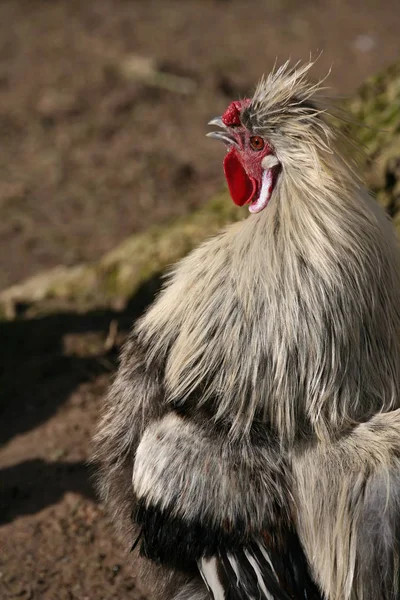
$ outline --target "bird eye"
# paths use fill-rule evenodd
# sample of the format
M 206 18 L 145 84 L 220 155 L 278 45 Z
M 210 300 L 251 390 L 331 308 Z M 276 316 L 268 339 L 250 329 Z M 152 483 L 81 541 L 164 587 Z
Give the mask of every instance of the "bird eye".
M 261 137 L 257 136 L 254 136 L 250 137 L 250 144 L 252 149 L 256 151 L 259 151 L 263 149 L 265 145 L 265 143 L 263 139 Z

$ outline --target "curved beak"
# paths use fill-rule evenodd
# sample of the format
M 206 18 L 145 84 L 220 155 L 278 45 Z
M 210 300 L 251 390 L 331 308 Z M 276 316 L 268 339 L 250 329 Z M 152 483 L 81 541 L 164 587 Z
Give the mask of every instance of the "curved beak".
M 221 128 L 226 128 L 225 124 L 223 123 L 222 118 L 221 116 L 211 119 L 208 123 L 208 125 L 213 125 L 217 126 Z
M 235 137 L 232 132 L 223 122 L 221 117 L 215 117 L 208 122 L 208 125 L 214 125 L 221 128 L 223 131 L 214 131 L 210 132 L 205 136 L 222 141 L 227 144 L 237 146 L 235 147 L 240 148 L 240 147 Z

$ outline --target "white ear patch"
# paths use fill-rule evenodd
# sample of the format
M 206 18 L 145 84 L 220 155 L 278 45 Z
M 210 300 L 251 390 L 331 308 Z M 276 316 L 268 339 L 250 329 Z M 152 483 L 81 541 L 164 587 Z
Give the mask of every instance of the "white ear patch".
M 270 199 L 273 187 L 273 176 L 272 171 L 269 167 L 263 171 L 262 180 L 262 184 L 260 192 L 259 197 L 255 200 L 249 205 L 249 209 L 250 213 L 255 214 L 262 211 L 267 205 Z
M 262 159 L 261 165 L 263 169 L 269 169 L 279 164 L 279 161 L 275 155 L 271 154 L 269 154 Z

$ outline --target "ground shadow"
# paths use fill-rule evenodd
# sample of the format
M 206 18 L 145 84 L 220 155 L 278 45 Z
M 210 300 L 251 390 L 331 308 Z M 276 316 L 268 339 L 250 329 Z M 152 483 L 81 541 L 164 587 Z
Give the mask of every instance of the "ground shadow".
M 130 300 L 125 311 L 99 310 L 81 314 L 67 312 L 31 319 L 20 318 L 14 321 L 0 323 L 0 446 L 16 435 L 28 431 L 48 419 L 70 395 L 77 385 L 94 377 L 100 373 L 113 368 L 118 359 L 118 348 L 113 347 L 108 350 L 102 346 L 100 352 L 92 356 L 65 355 L 64 339 L 67 334 L 84 334 L 88 332 L 102 332 L 105 340 L 111 321 L 116 321 L 119 331 L 128 331 L 134 321 L 151 301 L 159 288 L 161 279 L 157 276 L 145 283 Z
M 78 492 L 82 495 L 93 500 L 95 499 L 95 493 L 91 485 L 91 479 L 86 465 L 81 462 L 72 463 L 54 462 L 49 463 L 40 459 L 34 459 L 0 470 L 1 483 L 0 488 L 0 525 L 7 523 L 21 515 L 33 514 L 52 504 L 56 503 L 67 491 Z
M 50 418 L 70 396 L 80 383 L 91 380 L 104 371 L 113 371 L 117 366 L 119 347 L 115 346 L 108 348 L 100 343 L 101 352 L 88 356 L 68 355 L 65 350 L 65 336 L 71 334 L 80 335 L 96 333 L 105 340 L 112 321 L 117 323 L 119 331 L 127 333 L 136 318 L 140 315 L 159 289 L 161 279 L 157 276 L 146 283 L 130 300 L 125 311 L 99 310 L 81 314 L 66 312 L 30 319 L 19 318 L 13 322 L 0 322 L 0 440 L 0 445 L 4 444 L 15 436 L 33 429 Z M 67 491 L 76 491 L 89 498 L 95 498 L 91 483 L 91 473 L 84 463 L 47 462 L 41 459 L 32 459 L 0 470 L 0 524 L 8 522 L 22 514 L 32 514 L 56 502 Z

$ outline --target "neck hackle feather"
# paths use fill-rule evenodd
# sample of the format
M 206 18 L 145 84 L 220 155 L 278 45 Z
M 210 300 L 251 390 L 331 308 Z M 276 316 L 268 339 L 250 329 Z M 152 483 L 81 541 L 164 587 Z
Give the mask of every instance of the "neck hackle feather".
M 170 402 L 181 405 L 194 400 L 205 408 L 210 404 L 216 407 L 214 419 L 230 420 L 232 436 L 249 431 L 254 420 L 267 422 L 276 428 L 281 439 L 292 439 L 296 431 L 324 436 L 358 417 L 358 409 L 373 413 L 377 407 L 391 409 L 396 401 L 400 374 L 397 338 L 400 320 L 393 298 L 400 290 L 399 276 L 390 248 L 393 243 L 391 229 L 379 223 L 382 219 L 368 195 L 335 151 L 333 131 L 310 99 L 321 86 L 309 82 L 306 76 L 311 64 L 292 69 L 286 64 L 260 82 L 250 105 L 243 115 L 243 122 L 272 142 L 283 169 L 270 204 L 265 211 L 229 228 L 220 235 L 206 242 L 172 271 L 169 284 L 141 322 L 138 329 L 150 346 L 148 360 L 165 358 L 165 379 Z M 376 346 L 383 337 L 387 351 L 380 352 Z

